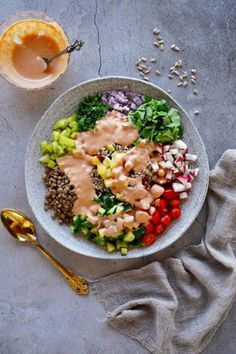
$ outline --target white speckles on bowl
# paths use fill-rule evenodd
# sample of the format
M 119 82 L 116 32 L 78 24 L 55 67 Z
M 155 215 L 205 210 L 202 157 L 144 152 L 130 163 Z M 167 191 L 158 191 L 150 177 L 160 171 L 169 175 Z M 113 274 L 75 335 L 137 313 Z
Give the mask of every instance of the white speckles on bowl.
M 140 80 L 124 77 L 106 77 L 88 81 L 74 87 L 62 94 L 49 108 L 42 117 L 36 127 L 29 142 L 27 150 L 25 166 L 25 175 L 26 189 L 29 203 L 37 219 L 47 233 L 62 245 L 71 250 L 77 253 L 97 258 L 114 259 L 142 257 L 162 250 L 180 238 L 183 233 L 189 228 L 197 216 L 202 206 L 206 196 L 208 186 L 209 174 L 208 160 L 203 143 L 194 125 L 183 109 L 166 93 L 158 87 Z M 50 212 L 44 212 L 44 198 L 46 190 L 42 180 L 43 167 L 39 164 L 38 160 L 40 157 L 40 142 L 45 139 L 49 139 L 51 135 L 51 130 L 54 123 L 59 118 L 68 116 L 76 111 L 79 101 L 86 96 L 105 91 L 109 89 L 122 89 L 125 85 L 129 85 L 131 91 L 149 95 L 160 99 L 164 99 L 172 106 L 179 110 L 181 115 L 181 122 L 184 129 L 184 140 L 188 145 L 190 152 L 198 155 L 198 165 L 200 172 L 198 176 L 194 181 L 189 198 L 182 206 L 182 217 L 173 223 L 166 231 L 152 246 L 144 248 L 139 248 L 129 251 L 127 257 L 122 257 L 118 252 L 110 254 L 101 248 L 81 237 L 75 238 L 70 232 L 69 228 L 64 226 L 60 226 L 56 221 L 51 219 Z

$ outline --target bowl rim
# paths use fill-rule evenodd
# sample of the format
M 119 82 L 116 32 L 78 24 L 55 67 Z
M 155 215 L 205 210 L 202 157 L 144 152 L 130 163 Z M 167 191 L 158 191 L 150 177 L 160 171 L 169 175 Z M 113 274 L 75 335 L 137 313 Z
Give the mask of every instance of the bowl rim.
M 123 259 L 124 260 L 129 260 L 151 255 L 158 254 L 179 240 L 195 221 L 205 201 L 209 184 L 209 164 L 205 146 L 195 125 L 192 121 L 189 116 L 179 103 L 163 89 L 156 85 L 136 78 L 118 75 L 116 76 L 105 76 L 87 80 L 73 86 L 62 93 L 54 100 L 43 114 L 36 125 L 28 142 L 25 161 L 25 180 L 26 192 L 29 205 L 37 221 L 46 233 L 56 242 L 67 249 L 79 255 L 97 259 L 109 260 L 114 261 Z M 165 244 L 157 250 L 156 250 L 151 247 L 146 247 L 140 248 L 140 254 L 132 254 L 132 249 L 125 258 L 117 252 L 111 254 L 107 252 L 101 255 L 97 254 L 92 255 L 85 252 L 79 252 L 66 242 L 57 239 L 53 234 L 48 231 L 38 218 L 31 201 L 29 187 L 27 183 L 27 164 L 30 157 L 30 147 L 34 137 L 34 133 L 40 123 L 43 116 L 47 113 L 51 106 L 55 104 L 63 97 L 75 89 L 80 88 L 90 83 L 106 81 L 112 79 L 129 80 L 147 85 L 155 89 L 157 89 L 169 98 L 175 105 L 181 109 L 188 119 L 202 145 L 203 151 L 205 155 L 206 169 L 206 179 L 202 196 L 194 211 L 191 222 L 190 222 L 184 226 L 180 233 L 176 233 L 177 236 L 173 237 L 169 240 L 166 240 Z

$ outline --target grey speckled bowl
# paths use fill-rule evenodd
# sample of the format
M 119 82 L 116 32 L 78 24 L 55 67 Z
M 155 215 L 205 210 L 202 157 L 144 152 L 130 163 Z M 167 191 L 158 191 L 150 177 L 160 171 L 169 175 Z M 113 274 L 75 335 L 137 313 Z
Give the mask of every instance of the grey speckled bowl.
M 77 253 L 97 258 L 111 259 L 132 258 L 140 257 L 154 253 L 162 250 L 180 238 L 183 233 L 189 228 L 197 216 L 202 206 L 205 199 L 208 186 L 209 172 L 208 161 L 205 149 L 202 141 L 194 125 L 183 109 L 170 96 L 157 86 L 139 80 L 126 77 L 106 77 L 88 81 L 78 85 L 70 89 L 60 96 L 49 108 L 42 117 L 36 127 L 29 142 L 27 152 L 25 166 L 25 178 L 27 194 L 30 205 L 37 219 L 47 233 L 62 245 L 71 250 Z M 76 111 L 79 101 L 86 96 L 111 89 L 122 89 L 127 83 L 132 91 L 150 95 L 156 98 L 164 99 L 172 106 L 176 108 L 180 111 L 182 123 L 184 130 L 184 140 L 188 145 L 190 152 L 198 155 L 198 165 L 200 172 L 198 176 L 194 181 L 189 199 L 182 205 L 182 217 L 173 223 L 159 239 L 150 247 L 131 250 L 126 257 L 122 257 L 118 252 L 110 254 L 94 244 L 81 237 L 75 238 L 70 232 L 69 228 L 60 226 L 57 222 L 51 219 L 50 212 L 44 212 L 44 198 L 46 189 L 42 181 L 43 168 L 38 162 L 40 155 L 40 141 L 50 139 L 52 126 L 56 120 L 62 117 L 71 115 Z

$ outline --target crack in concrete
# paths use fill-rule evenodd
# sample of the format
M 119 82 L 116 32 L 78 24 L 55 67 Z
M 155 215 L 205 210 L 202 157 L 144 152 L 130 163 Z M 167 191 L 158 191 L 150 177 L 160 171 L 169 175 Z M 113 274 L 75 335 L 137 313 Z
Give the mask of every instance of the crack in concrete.
M 100 34 L 97 22 L 97 10 L 98 4 L 97 0 L 95 2 L 95 7 L 94 20 L 94 24 L 96 28 L 97 34 L 97 41 L 99 56 L 99 60 L 98 75 L 101 77 L 102 62 L 101 51 Z
M 45 2 L 45 7 L 44 12 L 47 13 L 48 7 L 48 5 L 47 0 Z

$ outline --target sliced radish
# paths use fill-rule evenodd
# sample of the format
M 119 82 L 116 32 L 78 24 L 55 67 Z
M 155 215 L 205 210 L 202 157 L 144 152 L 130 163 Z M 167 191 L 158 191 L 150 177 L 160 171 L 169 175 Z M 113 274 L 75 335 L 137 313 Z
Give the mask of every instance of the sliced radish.
M 178 149 L 170 149 L 169 151 L 172 155 L 176 155 L 178 153 Z
M 184 186 L 183 184 L 178 182 L 174 182 L 172 185 L 174 191 L 177 192 L 182 192 L 186 190 L 185 184 Z
M 164 157 L 165 155 L 165 160 L 167 160 L 168 162 L 168 160 L 173 163 L 174 161 L 174 159 L 171 153 L 169 152 L 165 153 Z
M 185 159 L 191 161 L 196 161 L 197 159 L 197 155 L 191 154 L 186 153 L 185 155 Z
M 165 167 L 168 169 L 172 169 L 173 167 L 173 165 L 171 161 L 166 161 L 165 163 Z
M 172 144 L 171 148 L 184 149 L 186 152 L 187 146 L 182 140 L 177 140 Z
M 160 167 L 162 168 L 166 168 L 166 162 L 164 161 L 160 161 L 159 164 Z
M 183 184 L 186 185 L 188 182 L 188 177 L 186 176 L 181 176 L 177 177 L 177 180 Z
M 166 174 L 166 179 L 169 181 L 173 180 L 172 179 L 172 171 L 168 171 Z
M 165 145 L 164 148 L 164 152 L 168 152 L 170 148 L 170 145 Z
M 199 172 L 199 168 L 195 168 L 194 171 L 194 176 L 197 176 Z
M 185 190 L 188 190 L 192 188 L 192 184 L 189 182 L 188 181 L 185 185 Z
M 159 168 L 159 166 L 157 162 L 155 162 L 151 164 L 151 166 L 154 172 L 157 172 Z
M 187 192 L 183 192 L 179 194 L 179 198 L 182 199 L 187 199 L 188 197 L 188 193 Z

